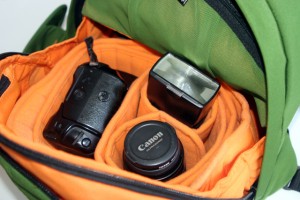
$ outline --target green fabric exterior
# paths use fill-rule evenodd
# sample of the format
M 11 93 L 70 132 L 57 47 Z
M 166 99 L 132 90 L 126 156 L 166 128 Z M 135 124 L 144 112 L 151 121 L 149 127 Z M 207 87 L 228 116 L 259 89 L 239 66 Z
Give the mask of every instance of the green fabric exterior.
M 51 45 L 65 40 L 74 36 L 76 32 L 77 28 L 79 24 L 75 21 L 81 16 L 81 9 L 77 10 L 83 5 L 84 0 L 72 0 L 70 6 L 69 13 L 67 17 L 66 31 L 61 26 L 64 20 L 65 15 L 67 10 L 67 5 L 62 5 L 55 9 L 40 26 L 27 44 L 23 51 L 25 53 L 31 53 L 36 51 L 41 50 Z
M 300 58 L 298 54 L 300 47 L 300 14 L 300 2 L 293 0 L 283 1 L 285 2 L 271 0 L 267 1 L 254 0 L 250 2 L 238 0 L 239 5 L 245 14 L 255 34 L 263 54 L 266 68 L 268 108 L 267 135 L 266 146 L 261 174 L 258 187 L 257 196 L 258 199 L 263 199 L 285 185 L 291 178 L 294 174 L 297 168 L 297 164 L 293 149 L 290 142 L 287 129 L 290 122 L 300 104 L 300 95 L 299 91 L 300 81 Z
M 169 51 L 179 55 L 183 55 L 198 66 L 212 75 L 222 79 L 236 88 L 245 90 L 253 95 L 257 106 L 261 124 L 267 126 L 267 137 L 262 169 L 259 181 L 256 199 L 263 199 L 285 185 L 291 179 L 297 167 L 296 158 L 290 140 L 287 128 L 300 103 L 300 95 L 299 91 L 300 81 L 300 56 L 296 56 L 300 48 L 300 23 L 299 18 L 300 2 L 294 0 L 282 1 L 269 0 L 237 1 L 253 31 L 262 53 L 265 66 L 265 74 L 260 70 L 231 30 L 218 14 L 203 1 L 190 1 L 183 7 L 176 1 L 140 0 L 134 1 L 125 0 L 121 1 L 115 0 L 106 1 L 102 0 L 87 0 L 83 10 L 83 14 L 96 21 L 145 44 L 162 53 Z
M 2 167 L 3 167 L 10 178 L 20 190 L 28 199 L 35 200 L 43 199 L 44 200 L 50 199 L 48 195 L 47 195 L 39 188 L 21 173 L 16 169 L 15 169 L 13 165 L 11 165 L 1 154 L 0 156 L 0 163 Z

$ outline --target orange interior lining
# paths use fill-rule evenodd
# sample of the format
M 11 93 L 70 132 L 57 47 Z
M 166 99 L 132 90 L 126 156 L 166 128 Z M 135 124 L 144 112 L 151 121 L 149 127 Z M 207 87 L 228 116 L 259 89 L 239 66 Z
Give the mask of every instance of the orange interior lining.
M 151 67 L 159 58 L 159 54 L 133 41 L 114 38 L 110 38 L 93 23 L 85 18 L 75 38 L 57 44 L 28 56 L 12 56 L 0 62 L 0 72 L 9 77 L 11 84 L 5 93 L 0 97 L 0 130 L 3 135 L 26 147 L 50 156 L 78 165 L 132 179 L 202 196 L 221 198 L 229 197 L 231 198 L 243 196 L 257 178 L 259 173 L 264 144 L 264 138 L 259 140 L 257 129 L 252 113 L 246 100 L 242 95 L 223 83 L 215 102 L 200 128 L 194 129 L 190 128 L 166 114 L 153 107 L 147 98 L 146 93 L 148 72 Z M 106 128 L 95 152 L 95 159 L 82 158 L 56 149 L 49 144 L 42 136 L 42 132 L 50 117 L 57 111 L 73 81 L 73 74 L 77 66 L 89 60 L 83 39 L 91 35 L 95 37 L 94 50 L 98 56 L 99 61 L 106 63 L 115 69 L 127 72 L 139 77 L 132 84 L 120 108 Z M 122 169 L 122 152 L 124 138 L 129 129 L 137 123 L 148 119 L 156 119 L 168 122 L 176 128 L 177 134 L 184 147 L 187 171 L 175 178 L 165 183 L 137 175 Z M 104 198 L 110 198 L 103 191 L 112 191 L 108 194 L 113 194 L 113 187 L 101 184 L 78 177 L 65 174 L 29 160 L 3 146 L 3 148 L 27 169 L 38 177 L 64 198 L 68 199 L 81 196 L 82 191 L 87 191 Z M 119 189 L 118 190 L 129 196 L 133 193 Z M 67 189 L 61 180 L 69 180 Z M 130 197 L 140 197 L 140 195 Z

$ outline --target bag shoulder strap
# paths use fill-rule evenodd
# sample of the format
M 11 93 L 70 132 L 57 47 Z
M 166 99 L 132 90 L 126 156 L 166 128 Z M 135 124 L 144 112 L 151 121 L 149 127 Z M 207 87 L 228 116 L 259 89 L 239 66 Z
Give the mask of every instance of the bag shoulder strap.
M 284 187 L 284 189 L 288 190 L 292 190 L 300 192 L 300 168 L 299 166 L 295 174 L 287 186 Z

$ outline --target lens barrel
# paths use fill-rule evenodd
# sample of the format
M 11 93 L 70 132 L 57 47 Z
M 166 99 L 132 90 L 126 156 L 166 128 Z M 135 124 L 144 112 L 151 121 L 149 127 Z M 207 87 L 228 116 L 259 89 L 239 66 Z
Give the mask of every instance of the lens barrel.
M 124 153 L 123 157 L 125 169 L 157 180 L 166 181 L 170 179 L 175 177 L 185 171 L 184 158 L 184 152 L 183 147 L 180 141 L 177 136 L 174 128 L 167 123 L 158 121 L 150 120 L 138 124 L 131 129 L 126 137 L 124 145 Z

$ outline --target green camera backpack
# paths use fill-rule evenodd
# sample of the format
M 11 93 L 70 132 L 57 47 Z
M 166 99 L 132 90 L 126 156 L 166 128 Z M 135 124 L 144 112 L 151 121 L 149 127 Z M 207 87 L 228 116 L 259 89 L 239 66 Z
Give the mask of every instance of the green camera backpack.
M 256 106 L 260 124 L 266 135 L 265 149 L 262 167 L 256 188 L 255 199 L 264 199 L 289 183 L 291 188 L 299 191 L 299 169 L 297 172 L 297 161 L 290 139 L 288 127 L 300 104 L 300 57 L 299 53 L 300 45 L 300 1 L 292 0 L 283 1 L 261 0 L 244 1 L 240 0 L 192 0 L 180 1 L 172 0 L 86 0 L 81 14 L 97 22 L 162 53 L 171 52 L 185 57 L 201 69 L 223 81 L 253 98 Z M 18 182 L 21 171 L 17 170 L 9 176 L 32 198 L 52 198 L 44 190 L 34 189 L 25 182 Z M 44 37 L 49 38 L 49 34 L 38 34 L 42 37 L 33 37 L 26 51 L 28 53 L 38 50 L 37 46 L 42 49 L 58 40 L 53 39 L 48 43 L 42 43 Z M 13 167 L 4 154 L 0 161 L 4 168 L 10 171 Z M 63 37 L 57 32 L 53 32 L 50 37 L 62 40 L 73 36 Z M 58 22 L 63 19 L 57 18 Z

